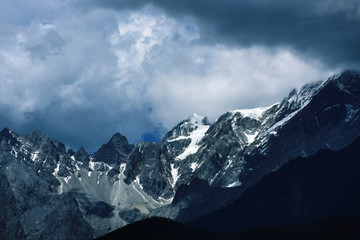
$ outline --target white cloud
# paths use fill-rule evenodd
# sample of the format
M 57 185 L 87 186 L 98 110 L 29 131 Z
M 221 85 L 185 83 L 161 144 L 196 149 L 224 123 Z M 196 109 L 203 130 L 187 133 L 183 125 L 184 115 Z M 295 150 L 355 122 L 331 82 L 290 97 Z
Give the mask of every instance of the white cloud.
M 167 66 L 157 70 L 152 84 L 147 91 L 147 96 L 154 106 L 154 113 L 153 117 L 159 121 L 163 121 L 166 127 L 170 127 L 180 119 L 195 112 L 209 117 L 213 120 L 227 110 L 260 106 L 266 106 L 281 100 L 294 87 L 300 87 L 303 83 L 325 79 L 327 73 L 321 70 L 321 65 L 313 62 L 306 62 L 294 56 L 289 50 L 281 49 L 270 51 L 260 47 L 255 47 L 247 49 L 229 49 L 224 46 L 207 46 L 203 47 L 190 47 L 180 48 L 175 54 L 185 62 L 193 60 L 195 65 L 199 64 L 197 59 L 201 58 L 204 65 L 201 69 L 196 66 L 183 71 L 184 67 L 179 68 Z M 191 58 L 194 51 L 202 57 Z
M 163 126 L 169 128 L 194 112 L 208 116 L 213 120 L 226 110 L 267 105 L 280 100 L 294 86 L 298 87 L 304 83 L 322 79 L 328 73 L 319 63 L 307 62 L 297 57 L 288 49 L 267 49 L 262 47 L 238 48 L 221 45 L 206 45 L 202 43 L 197 22 L 189 17 L 173 19 L 160 10 L 149 6 L 137 11 L 124 10 L 120 12 L 103 9 L 94 9 L 86 11 L 79 11 L 57 1 L 51 1 L 37 17 L 31 14 L 22 18 L 32 20 L 19 24 L 2 24 L 0 40 L 0 115 L 5 115 L 20 126 L 26 124 L 31 127 L 36 125 L 36 121 L 44 121 L 44 126 L 60 135 L 66 132 L 68 137 L 77 134 L 86 144 L 92 133 L 99 145 L 105 141 L 109 134 L 118 131 L 128 136 L 133 143 L 139 140 L 142 134 L 151 132 Z M 55 13 L 53 17 L 48 17 L 47 12 Z M 93 146 L 95 142 L 87 143 Z

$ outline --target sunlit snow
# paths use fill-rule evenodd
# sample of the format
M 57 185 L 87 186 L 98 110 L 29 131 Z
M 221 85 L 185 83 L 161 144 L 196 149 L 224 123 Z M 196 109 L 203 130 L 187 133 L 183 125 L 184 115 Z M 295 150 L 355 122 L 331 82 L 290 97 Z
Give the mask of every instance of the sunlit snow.
M 34 161 L 38 158 L 39 151 L 35 151 L 35 152 L 31 154 L 31 160 Z
M 194 171 L 198 168 L 199 164 L 195 162 L 191 163 L 190 167 L 192 170 L 192 172 L 196 172 Z
M 244 116 L 242 117 L 248 117 L 252 118 L 259 119 L 263 113 L 265 111 L 272 107 L 273 106 L 268 106 L 270 107 L 262 107 L 250 109 L 241 109 L 230 111 L 233 113 L 240 113 Z
M 66 177 L 65 176 L 64 180 L 66 183 L 67 185 L 71 177 L 71 175 Z
M 57 166 L 54 170 L 53 175 L 56 176 L 60 168 L 60 163 L 57 163 Z
M 243 185 L 241 184 L 243 183 L 238 180 L 236 180 L 236 181 L 226 186 L 226 188 L 228 188 L 237 187 Z
M 18 153 L 13 147 L 10 153 L 12 154 L 10 155 L 13 155 L 16 159 L 17 157 L 17 155 Z
M 136 182 L 141 189 L 143 189 L 143 186 L 141 185 L 139 176 L 136 176 L 135 182 Z
M 173 163 L 170 164 L 171 169 L 172 179 L 173 179 L 172 182 L 170 182 L 173 188 L 174 188 L 177 181 L 180 175 L 178 175 L 178 168 L 175 168 Z
M 191 117 L 191 123 L 196 126 L 197 126 L 196 130 L 193 131 L 188 138 L 192 139 L 191 140 L 190 144 L 186 148 L 183 153 L 176 157 L 177 160 L 182 160 L 186 158 L 188 156 L 197 152 L 199 148 L 198 144 L 205 135 L 206 131 L 209 129 L 209 125 L 203 125 L 202 123 L 203 117 L 200 116 L 194 113 Z
M 255 132 L 252 134 L 248 134 L 244 132 L 244 136 L 245 135 L 247 139 L 247 143 L 250 144 L 254 141 L 259 132 L 255 131 L 257 132 Z

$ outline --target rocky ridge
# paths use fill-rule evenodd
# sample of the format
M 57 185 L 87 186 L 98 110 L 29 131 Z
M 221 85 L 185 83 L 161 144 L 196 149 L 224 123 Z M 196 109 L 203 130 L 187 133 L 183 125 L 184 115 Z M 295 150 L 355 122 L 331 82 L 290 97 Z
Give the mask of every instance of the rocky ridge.
M 349 144 L 360 135 L 360 72 L 347 71 L 324 81 L 305 85 L 299 90 L 294 89 L 289 95 L 280 102 L 265 108 L 245 109 L 226 112 L 211 124 L 208 120 L 195 114 L 181 122 L 167 133 L 159 143 L 141 142 L 135 146 L 129 144 L 125 137 L 117 133 L 94 154 L 88 154 L 82 147 L 78 151 L 66 150 L 65 145 L 53 140 L 37 130 L 23 137 L 6 128 L 0 134 L 0 175 L 4 180 L 4 196 L 1 201 L 9 204 L 7 209 L 0 209 L 6 213 L 6 220 L 2 220 L 0 224 L 8 223 L 3 234 L 12 238 L 36 239 L 40 236 L 47 236 L 49 231 L 62 231 L 59 238 L 74 230 L 70 227 L 75 226 L 85 239 L 100 235 L 150 215 L 159 215 L 183 221 L 205 214 L 229 203 L 271 171 L 275 171 L 286 162 L 299 156 L 308 156 L 322 149 L 338 150 Z M 186 211 L 196 201 L 208 207 L 199 209 L 190 213 Z M 197 196 L 182 197 L 187 188 L 195 189 Z M 54 230 L 48 224 L 62 224 L 63 228 Z M 209 194 L 216 197 L 210 199 L 201 198 L 202 194 Z M 69 218 L 74 220 L 67 225 L 61 222 Z M 61 214 L 55 209 L 62 209 Z

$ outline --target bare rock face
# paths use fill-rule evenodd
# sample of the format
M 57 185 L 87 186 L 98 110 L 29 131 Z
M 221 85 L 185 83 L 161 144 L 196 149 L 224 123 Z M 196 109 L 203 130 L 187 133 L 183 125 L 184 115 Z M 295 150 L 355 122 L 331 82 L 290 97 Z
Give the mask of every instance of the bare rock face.
M 17 208 L 14 196 L 6 177 L 4 173 L 2 168 L 0 168 L 0 200 L 1 204 L 0 205 L 0 239 L 8 240 L 15 239 L 22 239 L 24 236 L 24 231 L 21 222 L 20 215 Z
M 112 137 L 109 141 L 109 142 L 105 144 L 93 155 L 94 161 L 100 161 L 109 164 L 118 164 L 125 163 L 128 155 L 132 150 L 134 146 L 128 143 L 127 139 L 119 133 L 115 133 Z
M 88 239 L 101 235 L 132 222 L 150 216 L 163 216 L 183 221 L 205 214 L 228 204 L 240 196 L 264 176 L 278 169 L 286 163 L 299 156 L 309 156 L 323 149 L 339 150 L 354 141 L 360 134 L 360 73 L 348 71 L 322 82 L 307 84 L 298 90 L 295 89 L 279 103 L 263 108 L 229 111 L 220 116 L 214 123 L 210 123 L 207 118 L 195 114 L 181 122 L 167 133 L 159 143 L 142 142 L 133 147 L 125 137 L 117 133 L 94 154 L 89 154 L 82 148 L 76 151 L 66 149 L 63 143 L 51 139 L 40 131 L 35 131 L 24 137 L 20 136 L 6 128 L 0 133 L 0 239 Z
M 244 192 L 259 181 L 262 177 L 278 169 L 287 162 L 299 156 L 305 157 L 313 154 L 322 149 L 338 150 L 352 143 L 360 134 L 360 72 L 344 72 L 343 74 L 330 78 L 324 82 L 319 82 L 305 85 L 299 90 L 294 90 L 282 101 L 267 108 L 249 109 L 242 109 L 228 112 L 219 117 L 210 127 L 199 142 L 197 151 L 180 161 L 174 161 L 178 169 L 176 174 L 181 176 L 177 181 L 175 189 L 181 186 L 186 186 L 197 179 L 204 180 L 212 188 L 238 189 L 233 191 L 209 191 L 206 187 L 202 187 L 193 198 L 199 199 L 202 193 L 203 204 L 207 204 L 209 208 L 192 208 L 191 217 L 187 210 L 198 203 L 189 197 L 154 211 L 153 215 L 160 215 L 184 221 L 189 220 L 195 215 L 199 216 L 225 205 L 237 198 Z M 177 192 L 174 199 L 178 199 L 176 195 L 181 193 Z M 219 193 L 222 197 L 218 198 Z
M 167 176 L 164 170 L 169 168 L 167 161 L 160 155 L 161 153 L 158 143 L 146 142 L 142 142 L 137 145 L 134 150 L 130 153 L 124 173 L 126 177 L 124 180 L 125 183 L 129 184 L 137 179 L 145 191 L 147 193 L 156 200 L 160 197 L 166 199 L 173 196 L 173 193 L 170 185 L 168 181 Z
M 1 223 L 3 231 L 0 236 L 4 236 L 0 239 L 85 239 L 92 239 L 92 228 L 84 220 L 77 201 L 70 193 L 66 193 L 59 195 L 52 190 L 53 187 L 52 182 L 58 180 L 54 179 L 46 179 L 46 175 L 39 174 L 41 170 L 35 171 L 24 162 L 18 162 L 14 157 L 8 157 L 13 160 L 8 164 L 0 168 L 1 188 L 1 206 L 0 210 L 2 218 Z

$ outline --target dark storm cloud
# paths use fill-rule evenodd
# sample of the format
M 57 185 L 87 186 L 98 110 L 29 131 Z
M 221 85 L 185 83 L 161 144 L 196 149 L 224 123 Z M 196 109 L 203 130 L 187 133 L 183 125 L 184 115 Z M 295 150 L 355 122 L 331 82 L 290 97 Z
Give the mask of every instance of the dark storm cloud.
M 93 152 L 110 138 L 117 131 L 126 136 L 132 144 L 144 140 L 157 140 L 177 123 L 194 113 L 208 116 L 211 122 L 227 110 L 267 106 L 281 100 L 292 88 L 299 87 L 305 83 L 323 79 L 331 73 L 341 70 L 340 64 L 358 63 L 357 38 L 355 28 L 360 20 L 357 0 L 330 1 L 336 2 L 336 6 L 328 5 L 329 1 L 318 1 L 310 6 L 300 1 L 250 1 L 146 1 L 40 0 L 3 0 L 0 9 L 0 128 L 7 127 L 23 135 L 37 129 L 75 149 L 82 144 L 88 151 Z M 324 65 L 319 59 L 324 59 L 328 65 Z M 330 67 L 330 62 L 338 67 Z M 344 43 L 341 49 L 339 43 Z
M 102 0 L 94 2 L 104 7 L 121 9 L 126 8 L 135 8 L 150 3 L 159 6 L 175 16 L 190 15 L 196 18 L 200 25 L 200 32 L 202 36 L 202 41 L 215 42 L 245 46 L 260 45 L 268 47 L 288 47 L 296 51 L 304 56 L 318 59 L 332 67 L 360 67 L 360 2 L 356 0 L 316 0 L 312 1 L 296 0 L 275 0 L 271 1 L 253 0 L 236 1 L 232 0 L 213 1 L 203 0 L 196 0 L 168 1 L 164 0 L 142 1 L 128 1 Z

